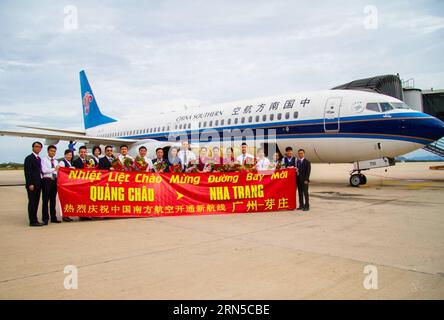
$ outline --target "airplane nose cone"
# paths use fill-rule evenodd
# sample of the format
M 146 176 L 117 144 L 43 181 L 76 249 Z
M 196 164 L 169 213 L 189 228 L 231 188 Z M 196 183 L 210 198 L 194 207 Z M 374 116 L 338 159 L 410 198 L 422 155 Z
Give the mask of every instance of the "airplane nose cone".
M 444 135 L 444 122 L 436 118 L 432 118 L 427 124 L 427 127 L 426 138 L 431 139 L 434 141 L 441 139 Z

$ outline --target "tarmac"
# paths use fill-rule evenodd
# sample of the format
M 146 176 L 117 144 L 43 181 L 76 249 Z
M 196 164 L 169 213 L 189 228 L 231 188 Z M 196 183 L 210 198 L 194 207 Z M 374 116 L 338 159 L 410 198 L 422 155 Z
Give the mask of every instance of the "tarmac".
M 27 218 L 27 203 L 22 171 L 0 171 L 0 299 L 274 299 L 444 299 L 444 170 L 429 170 L 430 166 L 444 163 L 400 163 L 393 167 L 367 171 L 368 184 L 357 188 L 350 187 L 348 183 L 350 164 L 312 164 L 311 210 L 307 212 L 295 211 L 267 213 L 97 220 L 54 224 L 39 228 L 29 228 Z M 65 266 L 76 266 L 78 274 L 78 289 L 64 289 Z

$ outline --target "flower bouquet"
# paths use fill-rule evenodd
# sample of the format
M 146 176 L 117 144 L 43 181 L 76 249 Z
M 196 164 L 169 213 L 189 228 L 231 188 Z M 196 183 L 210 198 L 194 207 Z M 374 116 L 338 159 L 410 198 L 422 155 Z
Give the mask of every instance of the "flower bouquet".
M 214 164 L 214 166 L 212 170 L 216 172 L 225 172 L 225 166 L 227 166 L 222 164 L 216 163 L 218 164 Z
M 172 165 L 169 168 L 170 172 L 177 173 L 181 173 L 182 171 L 182 165 L 180 163 L 176 163 Z
M 198 169 L 199 161 L 197 160 L 193 160 L 195 161 L 190 161 L 188 164 L 186 171 L 188 173 L 194 173 L 199 172 Z
M 213 168 L 214 164 L 215 163 L 209 163 L 211 162 L 207 163 L 204 165 L 203 172 L 211 172 Z
M 155 172 L 159 172 L 160 173 L 164 172 L 164 171 L 167 167 L 167 163 L 163 161 L 161 162 L 156 161 L 153 165 L 154 165 L 154 168 Z
M 144 157 L 138 156 L 137 156 L 134 161 L 134 166 L 137 172 L 138 171 L 147 171 L 148 165 L 148 163 L 146 162 Z
M 256 169 L 256 162 L 257 164 L 256 158 L 247 158 L 245 161 L 243 166 L 242 167 L 243 170 L 246 171 L 255 171 Z
M 98 166 L 95 162 L 93 158 L 91 157 L 87 157 L 86 160 L 86 162 L 84 162 L 84 168 L 87 169 L 96 169 Z
M 124 157 L 123 162 L 123 170 L 126 171 L 132 171 L 133 167 L 133 163 L 134 163 L 133 159 L 132 159 L 129 157 Z
M 282 164 L 280 163 L 282 162 L 277 162 L 279 163 L 270 163 L 269 167 L 268 165 L 268 170 L 279 170 L 283 168 Z
M 114 168 L 114 170 L 119 171 L 123 171 L 123 164 L 118 157 L 117 157 L 113 158 L 113 159 L 111 163 L 112 168 Z

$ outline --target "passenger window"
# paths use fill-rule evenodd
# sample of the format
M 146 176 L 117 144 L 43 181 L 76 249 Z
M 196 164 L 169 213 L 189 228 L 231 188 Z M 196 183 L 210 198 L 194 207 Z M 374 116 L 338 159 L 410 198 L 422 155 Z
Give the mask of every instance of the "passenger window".
M 299 112 L 295 111 L 293 116 L 295 119 L 298 118 L 298 113 Z
M 203 127 L 206 127 L 207 125 L 206 121 L 204 122 L 203 123 Z
M 242 124 L 245 123 L 245 117 L 243 117 L 242 116 L 241 121 Z
M 238 122 L 238 118 L 234 118 L 234 124 L 237 124 Z
M 260 118 L 260 117 L 258 114 L 255 119 L 256 122 L 259 122 Z
M 250 124 L 252 121 L 252 116 L 249 116 L 248 121 Z
M 230 117 L 227 121 L 227 124 L 230 125 L 231 123 L 231 119 Z
M 285 119 L 289 119 L 290 117 L 290 113 L 288 112 L 286 112 L 285 117 Z
M 212 127 L 212 121 L 209 121 L 209 127 Z
M 368 110 L 376 112 L 380 112 L 380 111 L 379 107 L 377 103 L 367 103 L 366 108 Z
M 217 127 L 219 122 L 219 120 L 216 120 L 215 123 L 215 127 Z
M 273 121 L 274 119 L 274 114 L 270 114 L 270 121 Z
M 282 119 L 282 115 L 283 114 L 279 113 L 277 115 L 277 120 L 281 120 Z
M 265 115 L 262 116 L 262 121 L 265 122 L 267 118 L 267 116 Z
M 222 119 L 220 124 L 221 124 L 222 127 L 224 124 L 224 119 Z

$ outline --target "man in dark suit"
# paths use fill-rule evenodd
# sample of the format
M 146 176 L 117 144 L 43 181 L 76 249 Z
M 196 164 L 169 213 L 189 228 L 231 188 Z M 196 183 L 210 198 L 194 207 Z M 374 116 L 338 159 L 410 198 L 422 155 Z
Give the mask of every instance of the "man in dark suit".
M 309 181 L 311 170 L 311 164 L 309 160 L 305 159 L 305 152 L 303 149 L 299 149 L 298 151 L 297 170 L 298 168 L 297 175 L 297 185 L 299 198 L 299 202 L 300 206 L 297 209 L 299 210 L 308 211 L 310 206 L 309 203 L 309 195 L 308 191 L 309 185 L 310 179 Z
M 79 149 L 79 158 L 78 158 L 75 160 L 73 162 L 74 167 L 78 169 L 84 169 L 86 166 L 86 162 L 87 150 L 86 146 L 81 146 Z
M 114 170 L 114 169 L 111 164 L 115 157 L 114 158 L 113 151 L 113 147 L 108 145 L 108 146 L 105 147 L 105 156 L 99 159 L 99 164 L 98 169 L 105 170 Z
M 156 172 L 165 173 L 169 172 L 169 166 L 171 165 L 168 160 L 164 158 L 164 153 L 163 149 L 159 147 L 159 148 L 156 149 L 156 156 L 158 156 L 154 159 L 152 159 L 152 162 L 154 167 L 154 171 Z M 165 168 L 160 170 L 159 172 L 157 169 L 156 164 L 158 164 L 159 163 L 164 163 Z
M 86 161 L 87 154 L 87 150 L 86 146 L 81 146 L 79 149 L 79 158 L 78 158 L 74 161 L 73 162 L 74 167 L 77 169 L 82 169 L 86 168 L 87 159 Z M 79 219 L 80 221 L 87 220 L 92 220 L 92 218 L 86 217 L 80 217 Z
M 33 227 L 39 227 L 44 225 L 39 222 L 37 216 L 37 212 L 39 204 L 41 191 L 41 159 L 39 154 L 42 149 L 43 145 L 39 142 L 34 142 L 32 145 L 33 153 L 27 156 L 24 163 L 25 184 L 28 196 L 28 207 L 29 225 Z
M 292 147 L 286 147 L 285 152 L 286 150 L 286 154 L 282 161 L 283 166 L 286 168 L 292 168 L 296 167 L 296 160 L 294 156 L 293 155 L 293 151 Z

